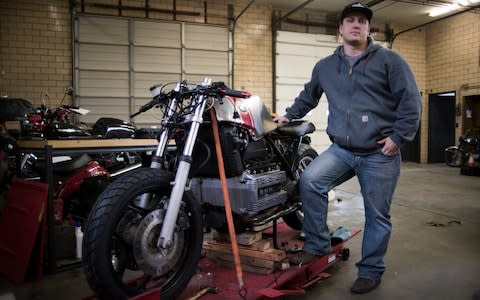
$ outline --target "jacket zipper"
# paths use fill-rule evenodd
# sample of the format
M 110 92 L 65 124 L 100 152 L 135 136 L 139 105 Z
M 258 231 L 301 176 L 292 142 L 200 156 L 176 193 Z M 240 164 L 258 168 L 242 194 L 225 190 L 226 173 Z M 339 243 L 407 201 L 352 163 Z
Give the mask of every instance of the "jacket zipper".
M 350 110 L 347 110 L 347 126 L 346 126 L 347 131 L 349 130 L 350 120 L 349 122 L 350 116 Z M 350 138 L 347 132 L 346 139 L 346 146 L 349 147 L 350 147 Z

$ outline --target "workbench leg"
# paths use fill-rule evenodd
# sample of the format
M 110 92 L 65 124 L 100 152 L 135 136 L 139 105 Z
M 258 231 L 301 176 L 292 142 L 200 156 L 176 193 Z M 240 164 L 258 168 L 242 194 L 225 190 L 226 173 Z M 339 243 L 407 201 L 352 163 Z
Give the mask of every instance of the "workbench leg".
M 47 223 L 47 269 L 50 274 L 56 273 L 56 260 L 55 237 L 55 229 L 54 208 L 53 199 L 54 189 L 53 166 L 53 162 L 52 147 L 47 145 L 45 148 L 45 161 L 46 165 L 45 172 L 45 180 L 49 187 L 48 190 L 47 211 L 46 209 Z

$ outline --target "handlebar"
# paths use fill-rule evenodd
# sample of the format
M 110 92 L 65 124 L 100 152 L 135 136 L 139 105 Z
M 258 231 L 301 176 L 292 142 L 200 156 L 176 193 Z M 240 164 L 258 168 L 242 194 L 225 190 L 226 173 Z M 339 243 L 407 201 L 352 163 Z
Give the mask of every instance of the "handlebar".
M 156 105 L 160 103 L 159 99 L 157 98 L 155 98 L 151 100 L 151 101 L 140 107 L 139 111 L 131 115 L 130 114 L 130 118 L 133 118 L 138 115 L 142 113 L 147 111 L 152 108 Z
M 135 117 L 140 114 L 147 111 L 167 99 L 175 94 L 175 97 L 181 97 L 194 94 L 201 95 L 212 96 L 218 98 L 220 98 L 224 96 L 228 96 L 238 98 L 243 98 L 243 99 L 251 97 L 251 95 L 249 92 L 238 90 L 234 90 L 229 88 L 222 82 L 215 82 L 210 85 L 206 86 L 200 85 L 195 86 L 192 88 L 188 88 L 186 83 L 182 85 L 181 91 L 172 91 L 168 93 L 164 94 L 160 94 L 154 97 L 151 101 L 140 107 L 139 111 L 129 116 L 131 118 Z M 150 90 L 156 89 L 162 85 L 155 85 Z
M 248 98 L 252 95 L 249 93 L 244 91 L 228 89 L 229 88 L 222 88 L 221 90 L 220 88 L 220 93 L 224 95 L 233 97 L 238 98 Z
M 252 95 L 251 94 L 245 91 L 236 90 L 230 89 L 222 82 L 216 82 L 212 84 L 212 86 L 220 95 L 221 96 L 229 96 L 237 98 L 248 98 Z

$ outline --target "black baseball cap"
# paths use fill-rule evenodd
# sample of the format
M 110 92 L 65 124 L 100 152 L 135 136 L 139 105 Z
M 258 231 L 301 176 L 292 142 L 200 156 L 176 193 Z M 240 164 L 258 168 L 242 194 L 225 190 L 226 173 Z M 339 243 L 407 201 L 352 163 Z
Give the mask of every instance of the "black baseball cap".
M 364 14 L 367 18 L 370 24 L 370 22 L 373 14 L 371 10 L 365 5 L 360 2 L 354 2 L 344 7 L 344 8 L 340 16 L 339 22 L 341 23 L 345 17 L 349 14 L 353 12 L 358 12 Z

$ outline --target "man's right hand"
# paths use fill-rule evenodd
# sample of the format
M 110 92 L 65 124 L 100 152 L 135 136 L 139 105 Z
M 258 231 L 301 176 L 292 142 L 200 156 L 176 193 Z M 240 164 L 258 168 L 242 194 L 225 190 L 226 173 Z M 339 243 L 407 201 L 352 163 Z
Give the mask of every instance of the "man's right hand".
M 290 121 L 289 119 L 284 116 L 277 116 L 273 119 L 275 123 L 282 124 L 289 123 Z

